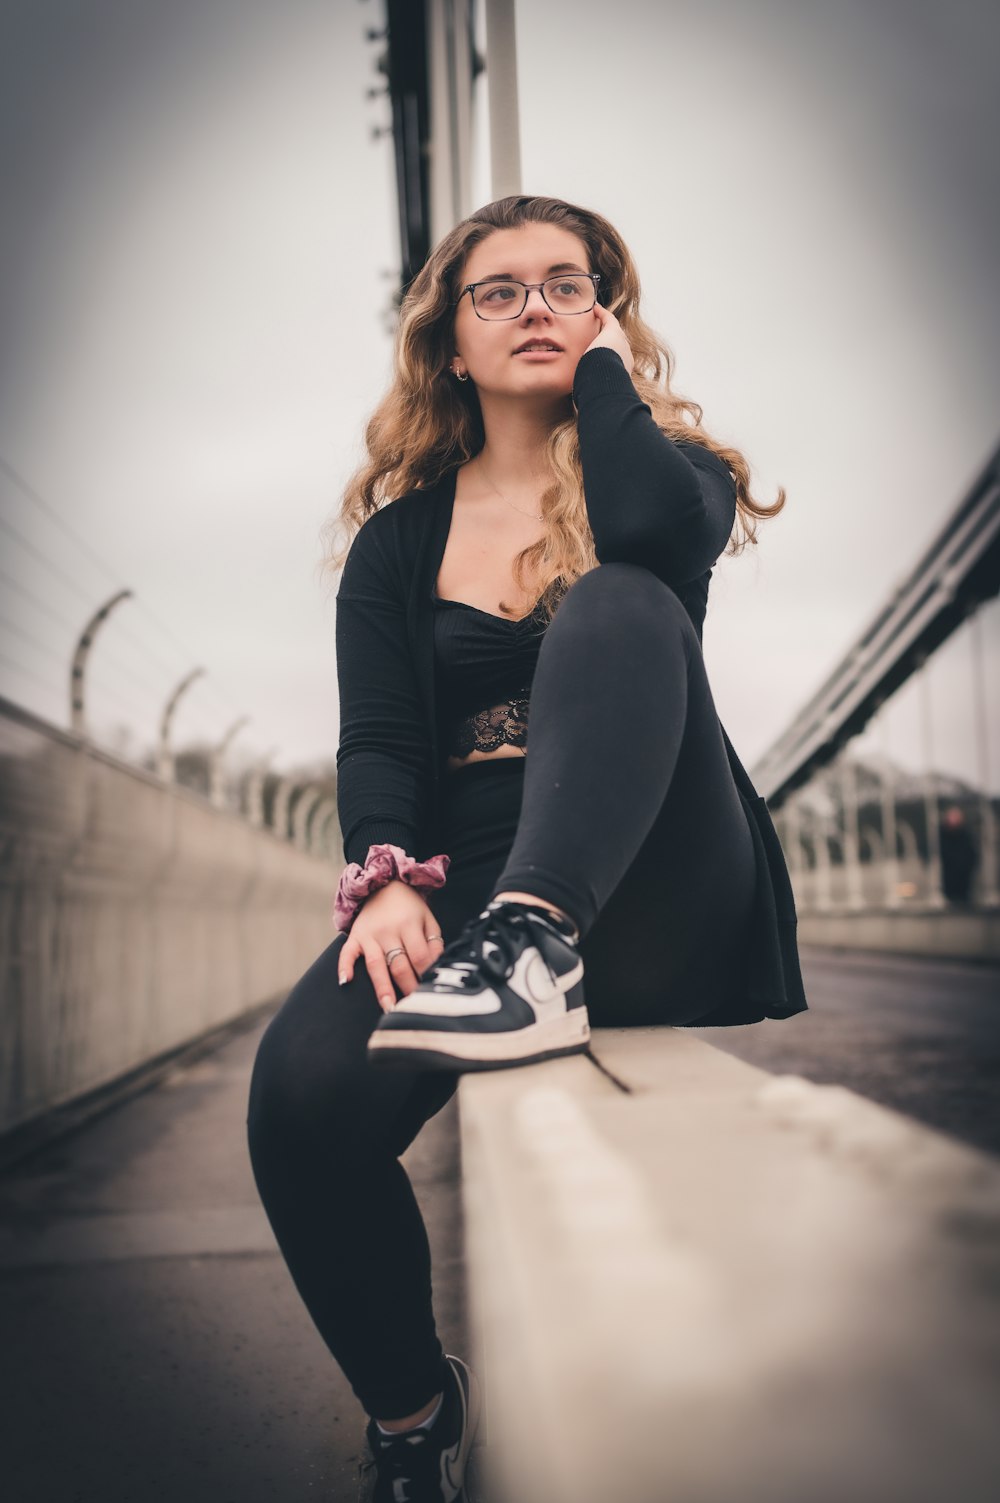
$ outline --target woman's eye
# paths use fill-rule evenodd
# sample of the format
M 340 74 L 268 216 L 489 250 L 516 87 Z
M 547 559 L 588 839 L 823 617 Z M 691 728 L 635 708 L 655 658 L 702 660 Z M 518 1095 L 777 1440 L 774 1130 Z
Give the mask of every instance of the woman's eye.
M 579 295 L 582 289 L 578 283 L 574 282 L 564 282 L 556 285 L 555 291 L 560 295 L 565 296 L 572 296 Z
M 512 287 L 508 286 L 494 286 L 487 289 L 480 294 L 481 301 L 490 302 L 500 302 L 508 300 L 515 295 Z

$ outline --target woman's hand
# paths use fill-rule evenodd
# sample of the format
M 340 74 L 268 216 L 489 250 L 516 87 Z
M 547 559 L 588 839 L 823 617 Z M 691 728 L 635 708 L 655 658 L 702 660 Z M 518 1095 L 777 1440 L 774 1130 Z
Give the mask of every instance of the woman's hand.
M 396 878 L 370 895 L 356 914 L 339 957 L 338 973 L 341 985 L 352 979 L 358 955 L 363 955 L 368 973 L 383 1011 L 389 1011 L 396 1003 L 394 982 L 404 996 L 415 990 L 420 975 L 442 952 L 444 940 L 428 938 L 439 933 L 439 926 L 429 905 L 416 889 Z M 399 947 L 404 951 L 387 963 L 385 953 Z
M 598 325 L 595 338 L 583 353 L 596 348 L 611 348 L 620 355 L 627 373 L 631 375 L 634 365 L 633 352 L 618 320 L 613 313 L 596 302 L 593 311 Z

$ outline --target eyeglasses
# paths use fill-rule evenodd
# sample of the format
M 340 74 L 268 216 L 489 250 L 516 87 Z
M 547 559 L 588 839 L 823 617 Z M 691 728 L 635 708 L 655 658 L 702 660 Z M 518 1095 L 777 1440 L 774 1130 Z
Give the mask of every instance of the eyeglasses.
M 526 307 L 529 291 L 539 290 L 546 306 L 558 315 L 577 315 L 592 310 L 597 300 L 597 287 L 600 280 L 599 273 L 574 274 L 552 277 L 539 284 L 527 284 L 511 279 L 483 281 L 465 286 L 455 302 L 456 307 L 466 292 L 470 294 L 475 314 L 486 321 L 518 318 Z

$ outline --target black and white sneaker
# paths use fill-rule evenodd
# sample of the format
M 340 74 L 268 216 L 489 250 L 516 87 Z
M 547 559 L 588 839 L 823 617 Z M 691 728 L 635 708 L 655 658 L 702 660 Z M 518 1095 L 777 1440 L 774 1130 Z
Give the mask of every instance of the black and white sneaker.
M 571 921 L 540 905 L 493 899 L 423 974 L 416 989 L 382 1017 L 368 1041 L 368 1059 L 374 1064 L 398 1064 L 412 1068 L 464 1072 L 510 1067 L 587 1050 L 590 1034 L 582 981 L 584 966 L 576 945 L 578 934 Z
M 443 1390 L 442 1407 L 430 1428 L 419 1428 L 387 1437 L 372 1418 L 366 1427 L 364 1452 L 359 1467 L 359 1503 L 466 1503 L 465 1479 L 470 1453 L 480 1419 L 481 1397 L 477 1378 L 459 1357 L 446 1355 L 452 1379 Z

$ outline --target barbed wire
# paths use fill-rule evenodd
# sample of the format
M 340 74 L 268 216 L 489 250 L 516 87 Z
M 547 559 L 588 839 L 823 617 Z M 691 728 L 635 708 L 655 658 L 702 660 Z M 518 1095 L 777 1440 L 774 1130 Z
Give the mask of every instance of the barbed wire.
M 24 665 L 9 657 L 0 649 L 0 663 L 7 669 L 44 690 L 47 696 L 57 692 L 52 684 L 44 681 L 37 675 L 25 669 Z
M 50 604 L 27 589 L 22 582 L 0 569 L 0 578 L 8 588 L 13 590 L 41 614 L 71 633 L 70 640 L 74 647 L 82 629 L 81 621 L 71 622 L 68 617 L 52 608 Z M 100 654 L 94 663 L 97 671 L 109 664 L 145 693 L 154 694 L 154 689 L 147 672 L 144 676 L 138 667 L 121 661 L 106 643 L 102 643 Z M 65 661 L 68 668 L 69 662 L 69 650 L 66 651 Z
M 40 642 L 22 627 L 16 623 L 11 622 L 4 616 L 0 614 L 0 626 L 11 632 L 37 651 L 42 653 L 57 662 L 62 668 L 66 668 L 66 659 L 47 644 Z
M 159 634 L 160 648 L 130 632 L 125 623 L 115 620 L 116 646 L 126 645 L 141 656 L 141 666 L 124 663 L 107 650 L 110 644 L 103 643 L 94 661 L 95 670 L 112 662 L 125 677 L 151 693 L 147 669 L 153 661 L 173 685 L 199 658 L 177 632 L 165 622 L 141 598 L 133 597 L 132 609 Z M 110 584 L 123 589 L 123 574 L 104 558 L 10 462 L 0 455 L 0 472 L 17 492 L 39 510 L 80 552 Z M 0 516 L 0 529 L 93 612 L 100 602 L 68 572 L 7 518 Z M 73 646 L 85 622 L 74 624 L 4 572 L 5 576 L 25 599 L 74 633 Z M 246 710 L 208 673 L 198 683 L 208 688 L 229 720 Z M 186 713 L 193 712 L 200 723 L 200 735 L 210 741 L 215 733 L 204 726 L 205 706 L 186 702 Z M 168 644 L 173 662 L 163 655 L 163 643 Z M 22 627 L 16 633 L 30 640 Z M 51 657 L 53 649 L 44 649 Z

